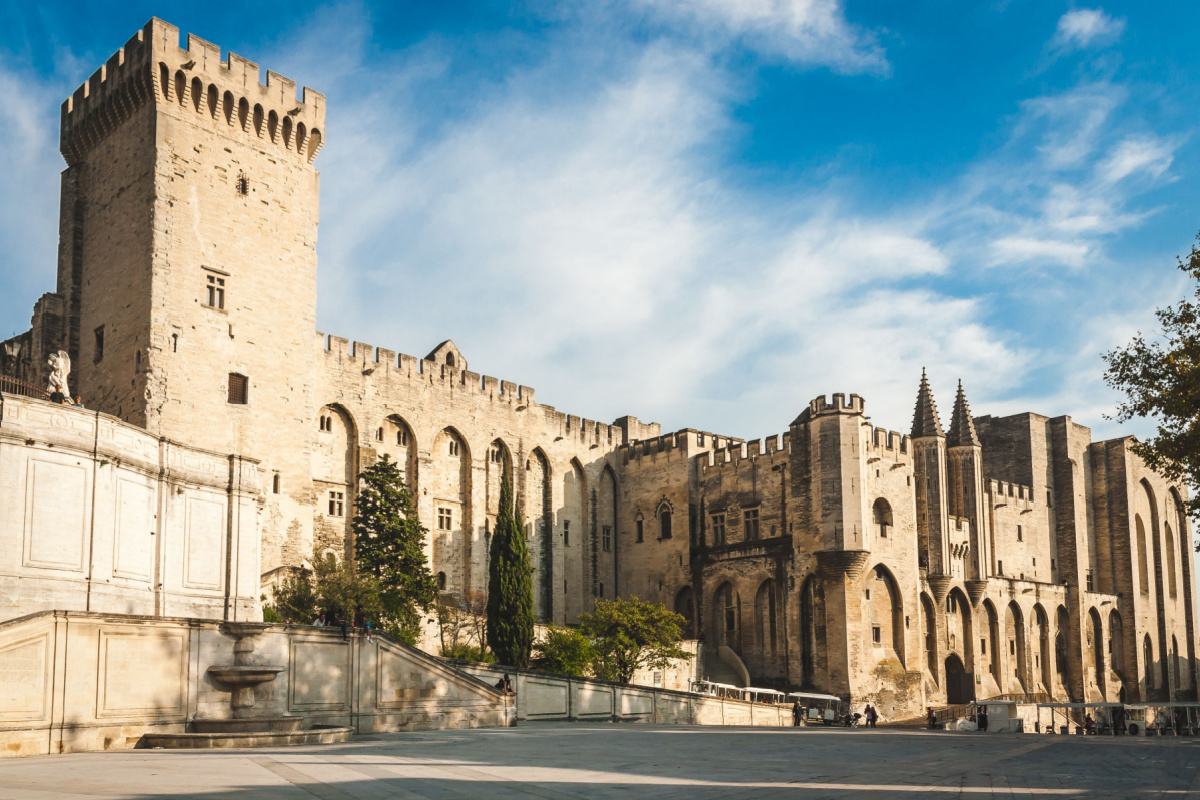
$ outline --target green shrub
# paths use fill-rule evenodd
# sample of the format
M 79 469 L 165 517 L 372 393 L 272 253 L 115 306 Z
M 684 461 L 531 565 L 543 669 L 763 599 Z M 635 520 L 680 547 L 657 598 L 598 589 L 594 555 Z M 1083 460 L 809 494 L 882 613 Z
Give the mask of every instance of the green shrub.
M 492 653 L 481 647 L 464 643 L 460 643 L 453 646 L 448 649 L 443 651 L 443 656 L 450 659 L 483 663 L 494 663 L 495 659 Z
M 547 629 L 542 640 L 534 645 L 536 656 L 534 663 L 535 668 L 543 671 L 579 677 L 584 677 L 590 672 L 591 664 L 597 654 L 590 639 L 577 629 L 550 625 Z
M 275 609 L 268 605 L 264 605 L 262 608 L 263 620 L 266 623 L 280 623 L 284 622 L 283 618 Z

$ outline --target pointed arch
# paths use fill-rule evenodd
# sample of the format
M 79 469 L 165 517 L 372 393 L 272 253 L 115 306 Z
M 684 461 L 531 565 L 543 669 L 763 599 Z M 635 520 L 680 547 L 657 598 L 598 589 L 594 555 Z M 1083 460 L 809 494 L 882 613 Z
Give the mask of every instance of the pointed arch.
M 880 497 L 875 500 L 872 511 L 874 527 L 874 532 L 881 538 L 887 538 L 890 530 L 893 526 L 893 516 L 892 509 L 888 501 L 884 497 Z
M 1142 646 L 1142 660 L 1143 664 L 1142 675 L 1147 691 L 1147 700 L 1150 693 L 1156 686 L 1154 663 L 1154 651 L 1152 639 L 1149 633 L 1144 635 Z
M 599 596 L 611 599 L 618 596 L 618 552 L 619 538 L 617 529 L 618 509 L 618 491 L 616 474 L 609 464 L 605 464 L 599 479 L 597 509 L 598 542 L 596 547 L 600 588 Z
M 229 91 L 225 91 L 222 100 L 222 108 L 225 118 L 226 124 L 233 125 L 233 116 L 235 108 L 235 102 L 233 94 Z
M 982 600 L 986 629 L 985 635 L 981 640 L 981 654 L 982 670 L 990 674 L 998 686 L 1001 682 L 1000 669 L 1000 635 L 998 614 L 992 602 L 990 598 Z
M 273 143 L 278 142 L 279 117 L 276 111 L 272 109 L 269 112 L 267 118 L 267 132 L 269 140 Z
M 238 124 L 243 132 L 249 131 L 249 118 L 250 114 L 249 105 L 247 99 L 243 97 L 238 100 Z
M 1005 691 L 1012 693 L 1019 692 L 1023 693 L 1028 692 L 1028 678 L 1026 666 L 1027 654 L 1024 615 L 1016 601 L 1011 601 L 1006 608 L 1005 621 L 1005 657 L 1007 664 Z
M 194 107 L 195 111 L 199 112 L 204 101 L 204 87 L 199 77 L 194 77 L 191 82 L 190 86 L 192 103 Z
M 330 403 L 318 410 L 318 432 L 312 448 L 312 465 L 313 487 L 317 497 L 317 507 L 314 519 L 314 545 L 325 551 L 330 550 L 336 552 L 340 560 L 353 551 L 352 530 L 353 506 L 357 483 L 358 445 L 358 427 L 353 417 L 345 407 L 337 403 Z
M 778 648 L 778 618 L 777 605 L 778 601 L 776 583 L 772 578 L 765 579 L 757 590 L 755 604 L 755 636 L 759 652 L 763 656 L 774 656 Z
M 1109 656 L 1110 669 L 1123 679 L 1123 669 L 1124 665 L 1123 652 L 1124 631 L 1122 618 L 1118 610 L 1114 608 L 1109 614 L 1109 632 L 1107 649 Z
M 486 480 L 485 493 L 485 503 L 486 513 L 493 518 L 500 512 L 499 501 L 502 482 L 506 475 L 513 481 L 511 450 L 501 438 L 495 438 L 488 447 L 485 465 Z
M 1065 687 L 1068 685 L 1068 650 L 1067 646 L 1070 622 L 1066 606 L 1061 605 L 1056 609 L 1055 628 L 1055 671 L 1058 682 Z
M 935 606 L 931 597 L 925 591 L 920 594 L 920 602 L 922 614 L 922 625 L 924 633 L 925 653 L 925 665 L 929 678 L 935 686 L 939 684 L 939 657 L 937 645 L 938 641 Z
M 561 475 L 563 504 L 559 516 L 558 527 L 563 556 L 563 578 L 564 608 L 567 622 L 574 622 L 578 614 L 584 610 L 584 597 L 591 595 L 592 586 L 588 560 L 584 557 L 587 547 L 587 529 L 588 489 L 586 475 L 582 465 L 577 458 L 572 458 Z
M 163 95 L 164 100 L 170 100 L 171 94 L 171 77 L 169 69 L 166 64 L 160 62 L 159 69 L 159 77 L 160 89 Z
M 255 104 L 253 111 L 253 126 L 255 135 L 262 139 L 264 132 L 264 110 L 261 104 Z
M 282 128 L 282 141 L 286 149 L 291 150 L 293 143 L 292 137 L 293 131 L 293 122 L 291 116 L 285 115 L 282 121 L 281 130 Z
M 806 688 L 815 688 L 820 656 L 825 653 L 826 641 L 826 634 L 824 600 L 824 590 L 815 574 L 809 574 L 801 585 L 800 596 L 800 625 L 801 685 Z
M 187 85 L 186 78 L 183 72 L 180 70 L 175 72 L 175 90 L 177 101 L 180 105 L 184 105 L 187 91 Z
M 967 670 L 973 672 L 975 663 L 974 650 L 972 639 L 973 633 L 973 620 L 972 609 L 969 599 L 960 587 L 955 586 L 948 592 L 946 600 L 946 647 L 948 651 L 957 652 L 961 658 Z
M 867 574 L 868 607 L 870 612 L 870 623 L 868 627 L 869 644 L 884 650 L 876 656 L 885 658 L 889 655 L 894 655 L 903 666 L 905 662 L 903 617 L 904 613 L 903 602 L 897 582 L 891 572 L 884 565 L 879 564 Z
M 742 650 L 741 639 L 741 614 L 740 597 L 735 587 L 727 581 L 720 585 L 714 593 L 712 607 L 714 640 L 718 648 L 722 646 L 727 646 L 736 653 L 740 654 Z
M 307 162 L 312 163 L 321 147 L 322 143 L 322 132 L 318 128 L 313 128 L 308 137 L 309 143 L 307 157 Z
M 1088 612 L 1087 646 L 1091 649 L 1092 662 L 1095 684 L 1101 698 L 1106 697 L 1106 662 L 1104 656 L 1104 636 L 1102 619 L 1094 606 Z
M 436 434 L 431 445 L 431 457 L 427 475 L 422 475 L 422 497 L 427 491 L 433 505 L 431 538 L 433 543 L 431 570 L 447 572 L 447 592 L 460 594 L 473 590 L 471 555 L 472 517 L 470 503 L 471 452 L 466 440 L 456 428 L 448 425 Z
M 418 483 L 417 464 L 418 443 L 412 428 L 404 418 L 397 414 L 391 414 L 384 421 L 382 428 L 382 437 L 377 447 L 380 451 L 389 455 L 398 465 L 411 491 L 416 495 Z
M 539 618 L 545 621 L 553 621 L 553 606 L 555 575 L 553 552 L 554 527 L 552 509 L 552 480 L 549 461 L 542 449 L 535 447 L 526 459 L 523 498 L 523 511 L 528 529 L 530 545 L 530 561 L 533 568 L 533 591 Z
M 207 103 L 209 114 L 213 119 L 217 119 L 218 115 L 219 101 L 219 92 L 215 85 L 209 84 L 207 91 Z
M 674 602 L 674 611 L 685 619 L 683 635 L 685 639 L 697 638 L 696 625 L 696 608 L 694 592 L 690 586 L 685 586 L 677 592 Z
M 1050 631 L 1048 615 L 1041 603 L 1036 603 L 1033 608 L 1033 623 L 1035 636 L 1034 661 L 1032 667 L 1035 683 L 1040 684 L 1040 691 L 1051 694 L 1053 685 L 1051 660 L 1052 662 Z
M 296 128 L 296 152 L 303 154 L 307 136 L 307 129 L 304 123 L 300 121 Z

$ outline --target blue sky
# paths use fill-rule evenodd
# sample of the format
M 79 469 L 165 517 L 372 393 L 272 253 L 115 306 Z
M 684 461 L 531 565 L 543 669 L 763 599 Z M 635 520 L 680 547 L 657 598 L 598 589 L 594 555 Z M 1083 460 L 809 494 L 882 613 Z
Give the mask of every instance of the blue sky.
M 58 188 L 57 120 L 59 102 L 153 14 L 327 94 L 329 115 L 323 152 L 318 323 L 322 330 L 419 356 L 452 337 L 476 370 L 536 387 L 539 401 L 606 422 L 622 414 L 750 438 L 780 432 L 816 394 L 857 392 L 876 424 L 907 431 L 922 365 L 947 418 L 956 380 L 962 378 L 975 413 L 1070 414 L 1101 437 L 1150 431 L 1146 424 L 1119 426 L 1103 418 L 1116 401 L 1102 383 L 1100 353 L 1153 326 L 1153 308 L 1177 299 L 1187 288 L 1174 263 L 1200 228 L 1194 191 L 1199 165 L 1195 131 L 1198 3 L 910 2 L 803 0 L 608 0 L 583 4 L 533 0 L 527 3 L 257 4 L 253 5 L 0 4 L 0 167 L 1 317 L 4 335 L 26 327 L 31 303 L 54 283 Z

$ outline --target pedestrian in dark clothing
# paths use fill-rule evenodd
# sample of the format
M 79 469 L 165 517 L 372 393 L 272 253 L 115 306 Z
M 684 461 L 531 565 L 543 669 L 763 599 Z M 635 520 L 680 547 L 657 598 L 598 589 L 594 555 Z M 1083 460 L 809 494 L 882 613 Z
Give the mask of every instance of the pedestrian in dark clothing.
M 798 699 L 793 704 L 792 710 L 793 720 L 793 727 L 800 727 L 803 713 L 803 709 Z
M 980 706 L 977 715 L 977 729 L 982 732 L 986 732 L 988 729 L 989 718 L 988 717 L 987 706 Z
M 930 729 L 937 729 L 937 717 L 936 713 L 932 707 L 927 707 L 927 721 Z

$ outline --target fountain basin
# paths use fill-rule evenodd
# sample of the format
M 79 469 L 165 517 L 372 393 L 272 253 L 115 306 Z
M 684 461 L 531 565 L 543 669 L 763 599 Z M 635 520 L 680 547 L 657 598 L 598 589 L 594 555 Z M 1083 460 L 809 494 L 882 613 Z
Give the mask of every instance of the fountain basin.
M 273 681 L 284 668 L 252 666 L 210 666 L 206 671 L 218 680 L 224 683 L 237 686 L 252 686 Z
M 247 733 L 288 732 L 299 731 L 303 729 L 304 717 L 285 717 L 265 718 L 227 719 L 194 719 L 189 726 L 192 733 L 204 734 L 223 733 Z

